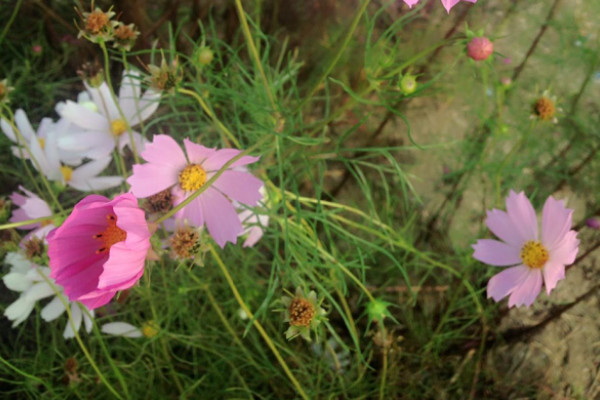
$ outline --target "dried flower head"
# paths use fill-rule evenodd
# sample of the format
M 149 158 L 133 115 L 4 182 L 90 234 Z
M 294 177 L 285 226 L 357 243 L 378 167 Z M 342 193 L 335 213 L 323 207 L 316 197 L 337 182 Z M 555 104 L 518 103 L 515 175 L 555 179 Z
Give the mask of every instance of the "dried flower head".
M 289 341 L 299 335 L 310 342 L 310 330 L 315 330 L 321 321 L 325 319 L 325 310 L 320 307 L 320 302 L 317 301 L 317 296 L 315 292 L 311 290 L 306 296 L 302 289 L 298 287 L 293 297 L 289 296 L 285 296 L 281 298 L 281 302 L 285 307 L 285 321 L 290 323 L 290 327 L 286 332 L 286 337 Z
M 43 239 L 35 236 L 31 236 L 29 240 L 24 243 L 24 248 L 26 257 L 30 260 L 32 260 L 37 257 L 41 257 L 44 253 L 44 243 Z
M 160 67 L 153 65 L 148 65 L 147 69 L 150 75 L 149 82 L 150 86 L 158 90 L 171 91 L 177 87 L 183 76 L 183 72 L 178 67 L 179 63 L 176 59 L 169 64 L 166 61 L 163 57 Z
M 133 23 L 126 25 L 118 21 L 114 29 L 114 42 L 113 46 L 127 51 L 131 50 L 136 40 L 140 34 Z
M 543 96 L 537 99 L 533 105 L 533 111 L 535 115 L 539 117 L 540 120 L 549 121 L 553 120 L 556 114 L 556 107 L 554 101 L 547 97 Z
M 83 23 L 83 28 L 79 27 L 79 32 L 78 37 L 83 37 L 97 44 L 100 40 L 109 41 L 113 39 L 113 30 L 117 22 L 111 20 L 115 14 L 110 8 L 106 13 L 97 7 L 95 9 L 92 2 L 92 11 L 88 12 L 77 11 Z
M 180 227 L 171 238 L 170 241 L 171 248 L 176 258 L 183 259 L 190 259 L 194 257 L 199 247 L 199 240 L 200 236 L 198 230 L 185 226 L 187 227 Z
M 173 198 L 172 193 L 170 189 L 166 189 L 162 191 L 148 197 L 146 201 L 146 209 L 151 213 L 162 213 L 166 212 L 172 208 L 173 204 Z
M 96 88 L 100 86 L 104 81 L 104 76 L 102 68 L 98 61 L 92 62 L 85 62 L 77 71 L 78 76 L 85 82 L 87 82 L 91 87 Z
M 8 87 L 7 79 L 3 79 L 5 80 L 0 81 L 0 104 L 7 103 L 9 103 L 9 98 L 8 96 L 10 92 L 14 90 L 15 89 L 9 86 Z

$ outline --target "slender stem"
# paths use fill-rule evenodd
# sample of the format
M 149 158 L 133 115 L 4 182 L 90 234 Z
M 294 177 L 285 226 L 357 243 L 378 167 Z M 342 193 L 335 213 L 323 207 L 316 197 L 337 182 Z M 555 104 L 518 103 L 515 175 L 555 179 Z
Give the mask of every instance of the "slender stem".
M 188 95 L 195 98 L 202 108 L 210 118 L 218 127 L 234 144 L 238 148 L 242 147 L 239 142 L 232 132 L 228 129 L 225 126 L 216 116 L 208 106 L 204 100 L 196 92 L 183 88 L 179 88 L 178 92 Z
M 69 302 L 65 300 L 64 296 L 60 293 L 53 282 L 42 272 L 38 272 L 39 274 L 53 290 L 55 294 L 60 300 L 67 312 L 69 323 L 74 333 L 75 338 L 86 358 L 100 379 L 107 387 L 114 396 L 119 399 L 124 399 L 115 388 L 111 385 L 95 363 L 94 360 L 83 342 L 75 326 L 69 305 Z
M 4 28 L 0 34 L 0 44 L 2 43 L 5 36 L 10 28 L 16 17 L 19 11 L 21 6 L 22 0 L 18 0 L 16 5 L 14 7 L 13 12 L 10 17 Z
M 379 321 L 379 327 L 382 337 L 382 360 L 383 364 L 382 373 L 379 390 L 379 400 L 385 399 L 386 381 L 388 369 L 388 350 L 386 346 L 387 339 L 386 336 L 386 330 L 382 319 Z
M 249 51 L 255 63 L 255 65 L 260 75 L 263 82 L 264 87 L 270 102 L 273 110 L 277 109 L 274 98 L 269 85 L 267 78 L 263 69 L 259 54 L 251 34 L 245 14 L 240 0 L 235 0 L 236 8 L 240 21 L 245 38 L 249 48 Z
M 212 245 L 210 245 L 210 251 L 219 267 L 223 273 L 239 305 L 253 322 L 253 324 L 265 341 L 284 370 L 286 374 L 296 389 L 299 395 L 305 400 L 310 399 L 296 378 L 279 352 L 271 339 L 262 326 L 254 316 L 246 304 L 238 291 L 236 286 L 226 266 L 221 259 L 218 253 Z
M 371 0 L 364 0 L 360 8 L 354 18 L 342 43 L 339 47 L 337 52 L 322 74 L 309 91 L 302 102 L 298 105 L 297 110 L 302 109 L 310 100 L 319 88 L 322 81 L 324 81 L 331 72 L 338 62 L 349 43 L 356 29 L 361 18 Z

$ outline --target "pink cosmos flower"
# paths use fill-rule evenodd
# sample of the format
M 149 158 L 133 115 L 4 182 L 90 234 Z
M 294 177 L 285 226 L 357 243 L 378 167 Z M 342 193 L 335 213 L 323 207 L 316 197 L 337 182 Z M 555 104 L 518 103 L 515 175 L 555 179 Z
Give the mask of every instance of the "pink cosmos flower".
M 152 143 L 147 144 L 140 156 L 149 163 L 133 165 L 133 175 L 126 180 L 131 186 L 131 191 L 137 198 L 145 198 L 171 187 L 175 207 L 201 187 L 220 169 L 229 161 L 240 153 L 240 150 L 207 148 L 184 138 L 187 157 L 175 140 L 166 135 L 155 135 Z M 235 243 L 243 228 L 231 200 L 250 206 L 255 206 L 263 198 L 259 190 L 263 185 L 262 181 L 246 171 L 245 166 L 258 161 L 258 157 L 243 156 L 222 173 L 216 181 L 189 204 L 177 212 L 176 218 L 181 219 L 194 226 L 201 227 L 206 223 L 208 231 L 219 246 L 224 247 L 227 242 Z
M 23 239 L 21 243 L 25 243 L 33 237 L 40 239 L 44 239 L 49 232 L 55 228 L 52 219 L 53 214 L 47 203 L 35 194 L 29 191 L 20 185 L 18 189 L 26 195 L 21 194 L 16 191 L 10 195 L 11 201 L 18 207 L 13 213 L 9 221 L 12 222 L 18 222 L 45 217 L 49 218 L 41 222 L 19 226 L 18 229 L 27 230 L 32 230 Z
M 145 258 L 150 246 L 150 235 L 143 210 L 139 208 L 135 197 L 130 194 L 121 194 L 111 200 L 99 195 L 89 195 L 76 204 L 71 214 L 60 227 L 52 231 L 48 236 L 48 253 L 50 261 L 51 277 L 63 288 L 70 301 L 79 301 L 90 309 L 94 309 L 108 303 L 117 291 L 132 287 L 140 278 L 144 271 Z
M 452 8 L 461 1 L 466 1 L 471 3 L 475 3 L 478 1 L 476 0 L 441 0 L 442 3 L 444 7 L 447 11 L 449 13 Z M 419 2 L 421 0 L 404 0 L 405 3 L 411 8 Z
M 515 266 L 504 270 L 491 278 L 487 287 L 488 298 L 492 297 L 497 302 L 509 295 L 509 307 L 525 305 L 530 306 L 540 292 L 543 280 L 548 296 L 555 287 L 558 281 L 565 278 L 565 266 L 573 263 L 577 254 L 579 242 L 576 231 L 571 230 L 573 210 L 565 208 L 564 202 L 550 197 L 546 201 L 542 211 L 541 238 L 538 234 L 538 223 L 534 208 L 523 192 L 517 194 L 511 190 L 506 202 L 507 212 L 495 209 L 488 211 L 486 222 L 489 229 L 504 242 L 490 239 L 480 239 L 473 247 L 475 251 L 473 257 L 482 262 L 496 266 Z

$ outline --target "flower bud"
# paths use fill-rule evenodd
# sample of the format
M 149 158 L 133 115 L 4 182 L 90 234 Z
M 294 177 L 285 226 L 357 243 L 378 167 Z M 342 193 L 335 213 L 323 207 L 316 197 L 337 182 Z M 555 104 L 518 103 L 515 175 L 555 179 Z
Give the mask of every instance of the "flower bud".
M 467 55 L 471 58 L 476 61 L 481 61 L 487 59 L 493 52 L 493 44 L 488 38 L 484 37 L 475 37 L 468 43 L 467 48 Z
M 410 95 L 411 94 L 416 90 L 417 86 L 417 84 L 416 77 L 412 75 L 408 74 L 403 77 L 400 82 L 400 88 L 402 92 L 406 95 Z

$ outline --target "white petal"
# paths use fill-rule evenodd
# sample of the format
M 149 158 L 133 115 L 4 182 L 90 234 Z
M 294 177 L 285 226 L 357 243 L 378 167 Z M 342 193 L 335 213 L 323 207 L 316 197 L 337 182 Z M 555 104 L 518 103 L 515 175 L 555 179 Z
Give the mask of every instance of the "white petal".
M 83 314 L 83 319 L 86 332 L 91 332 L 93 323 L 92 319 L 94 316 L 94 311 L 92 310 L 82 310 Z M 81 306 L 84 307 L 86 306 Z
M 72 325 L 70 320 L 68 321 L 64 331 L 63 336 L 65 339 L 69 339 L 75 337 L 75 332 L 79 330 L 82 320 L 82 311 L 77 303 L 72 303 L 71 308 L 71 316 L 73 320 L 73 325 L 76 327 L 74 332 Z
M 32 263 L 28 260 L 26 258 L 23 254 L 15 252 L 11 252 L 6 255 L 5 260 L 7 264 L 11 265 L 11 272 L 16 272 L 25 273 L 29 271 L 32 267 Z
M 21 134 L 29 143 L 32 139 L 36 137 L 35 132 L 32 127 L 25 112 L 21 109 L 19 109 L 15 112 L 14 117 L 15 123 Z
M 81 105 L 68 100 L 65 105 L 58 110 L 59 113 L 62 117 L 67 119 L 79 127 L 91 130 L 97 130 L 109 132 L 110 128 L 108 121 L 104 116 L 99 113 L 92 111 Z
M 102 325 L 101 330 L 103 332 L 111 335 L 129 337 L 133 338 L 137 338 L 143 336 L 142 332 L 136 327 L 128 323 L 122 322 L 113 322 Z
M 12 127 L 6 119 L 2 118 L 1 120 L 0 118 L 0 128 L 8 138 L 12 141 L 16 143 L 17 141 L 16 135 Z
M 111 121 L 119 118 L 119 113 L 114 101 L 107 83 L 103 82 L 100 86 L 96 88 L 89 86 L 86 81 L 85 86 L 92 99 L 98 108 L 99 112 Z
M 43 281 L 35 284 L 22 294 L 24 297 L 33 302 L 35 302 L 43 298 L 48 297 L 55 294 L 54 290 L 47 282 Z
M 14 327 L 18 325 L 26 319 L 34 308 L 35 301 L 31 301 L 27 299 L 22 295 L 18 299 L 6 308 L 4 314 L 9 320 L 14 321 L 12 326 Z
M 20 273 L 16 272 L 11 272 L 3 277 L 2 279 L 6 287 L 11 290 L 20 292 L 24 291 L 28 289 L 32 286 L 33 282 L 24 275 Z
M 53 300 L 44 307 L 41 312 L 41 317 L 47 322 L 51 321 L 59 317 L 65 311 L 65 307 L 59 296 L 55 296 Z
M 102 172 L 108 165 L 112 159 L 109 157 L 106 158 L 89 162 L 73 170 L 71 178 L 71 182 L 84 183 L 91 178 L 96 176 Z
M 119 185 L 123 182 L 123 178 L 115 176 L 105 176 L 101 177 L 91 178 L 89 180 L 81 182 L 82 181 L 74 182 L 73 180 L 68 184 L 72 187 L 78 190 L 83 191 L 105 190 L 106 189 L 115 187 Z

